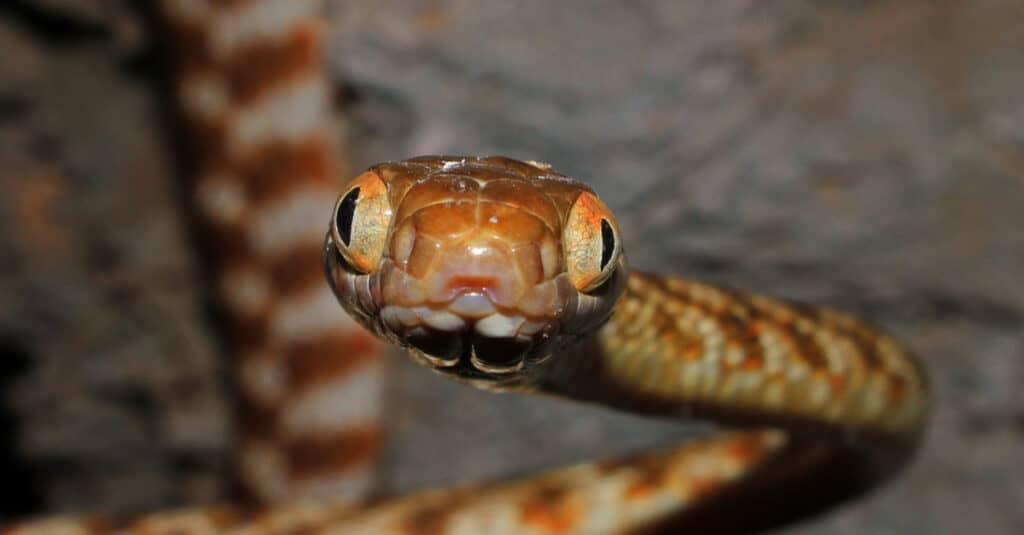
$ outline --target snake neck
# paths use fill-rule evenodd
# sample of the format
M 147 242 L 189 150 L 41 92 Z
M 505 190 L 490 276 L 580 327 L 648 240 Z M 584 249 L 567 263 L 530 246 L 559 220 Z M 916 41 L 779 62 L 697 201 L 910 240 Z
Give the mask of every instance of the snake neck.
M 592 335 L 551 360 L 519 386 L 523 389 L 609 404 L 625 410 L 653 412 L 672 417 L 711 416 L 732 424 L 763 427 L 779 425 L 791 429 L 812 428 L 819 437 L 823 427 L 838 436 L 869 435 L 912 445 L 927 419 L 925 377 L 910 355 L 889 336 L 844 313 L 731 290 L 678 277 L 632 273 L 626 291 L 607 322 Z

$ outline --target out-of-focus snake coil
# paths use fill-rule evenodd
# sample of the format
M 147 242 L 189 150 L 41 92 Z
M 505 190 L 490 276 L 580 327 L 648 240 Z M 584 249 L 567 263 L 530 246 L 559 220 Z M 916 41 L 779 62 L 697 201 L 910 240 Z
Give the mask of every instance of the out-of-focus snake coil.
M 553 395 L 667 419 L 709 419 L 736 429 L 677 446 L 610 461 L 589 462 L 522 480 L 416 493 L 403 498 L 354 505 L 348 500 L 284 504 L 257 511 L 237 507 L 199 508 L 119 520 L 100 517 L 54 518 L 8 526 L 0 532 L 20 535 L 126 533 L 151 535 L 316 533 L 417 535 L 506 534 L 747 533 L 802 519 L 878 485 L 904 465 L 916 448 L 927 418 L 927 387 L 921 367 L 889 336 L 849 315 L 666 275 L 628 272 L 617 223 L 609 210 L 586 185 L 552 171 L 548 165 L 496 157 L 424 157 L 372 167 L 345 187 L 336 203 L 322 256 L 328 280 L 344 309 L 380 337 L 405 348 L 414 359 L 440 373 L 485 389 Z
M 434 535 L 472 533 L 504 534 L 745 533 L 796 521 L 870 489 L 898 471 L 916 448 L 927 417 L 927 387 L 921 367 L 889 336 L 849 315 L 671 276 L 628 272 L 617 223 L 609 210 L 586 185 L 552 171 L 548 165 L 496 157 L 424 157 L 372 167 L 343 189 L 333 212 L 322 257 L 328 280 L 344 309 L 381 338 L 404 347 L 414 359 L 440 373 L 486 389 L 543 394 L 591 402 L 644 415 L 683 420 L 706 418 L 737 429 L 700 440 L 612 461 L 589 462 L 523 480 L 425 492 L 356 506 L 347 501 L 294 503 L 257 511 L 235 507 L 199 508 L 118 521 L 101 517 L 57 518 L 9 526 L 3 533 L 273 534 L 300 533 Z

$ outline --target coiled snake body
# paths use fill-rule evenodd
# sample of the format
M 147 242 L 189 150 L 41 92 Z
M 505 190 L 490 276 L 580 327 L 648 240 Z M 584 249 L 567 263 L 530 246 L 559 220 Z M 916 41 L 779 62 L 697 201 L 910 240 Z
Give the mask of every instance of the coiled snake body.
M 891 337 L 844 313 L 730 290 L 674 276 L 628 272 L 617 224 L 609 210 L 588 187 L 541 164 L 498 157 L 424 157 L 372 167 L 344 189 L 335 206 L 323 253 L 327 279 L 345 310 L 380 337 L 403 347 L 416 360 L 442 374 L 487 389 L 553 395 L 669 419 L 709 418 L 739 429 L 679 446 L 612 461 L 586 463 L 516 482 L 419 493 L 400 499 L 355 506 L 346 500 L 278 505 L 261 512 L 229 507 L 154 514 L 120 523 L 104 519 L 58 519 L 12 526 L 8 533 L 270 534 L 307 533 L 426 535 L 489 534 L 735 533 L 769 528 L 802 518 L 869 489 L 897 471 L 914 450 L 927 418 L 927 387 L 920 367 Z
M 587 463 L 526 480 L 451 491 L 433 491 L 366 506 L 352 506 L 350 499 L 276 506 L 258 512 L 236 507 L 200 508 L 119 521 L 99 518 L 60 518 L 9 526 L 10 533 L 289 533 L 300 532 L 425 534 L 460 533 L 593 534 L 653 531 L 728 532 L 771 527 L 822 509 L 875 485 L 896 471 L 913 451 L 925 422 L 927 390 L 920 368 L 890 337 L 845 314 L 729 290 L 677 277 L 629 272 L 615 218 L 589 188 L 540 164 L 500 158 L 428 157 L 374 166 L 340 193 L 323 253 L 328 280 L 347 311 L 382 338 L 407 348 L 414 359 L 448 376 L 480 387 L 566 397 L 648 415 L 679 419 L 708 418 L 739 429 L 700 441 L 612 462 Z M 161 3 L 172 38 L 180 46 L 177 93 L 194 150 L 197 198 L 220 262 L 223 300 L 235 318 L 231 330 L 246 407 L 240 475 L 252 494 L 267 501 L 314 496 L 356 496 L 367 487 L 377 434 L 373 423 L 379 367 L 374 348 L 343 315 L 320 307 L 332 299 L 317 272 L 323 208 L 331 201 L 339 156 L 329 134 L 326 79 L 320 64 L 320 2 L 166 2 Z M 338 387 L 360 386 L 355 395 L 337 395 Z
M 926 386 L 919 366 L 892 338 L 843 313 L 732 291 L 673 276 L 628 273 L 615 217 L 588 187 L 541 164 L 498 157 L 424 157 L 375 166 L 354 180 L 339 198 L 325 248 L 325 271 L 341 303 L 359 321 L 381 337 L 405 347 L 414 359 L 445 375 L 488 389 L 550 394 L 668 418 L 706 417 L 747 428 L 696 447 L 655 454 L 625 470 L 622 465 L 605 466 L 605 482 L 569 472 L 536 485 L 503 489 L 506 504 L 518 504 L 517 512 L 481 495 L 463 496 L 458 505 L 426 509 L 445 521 L 427 532 L 598 533 L 630 530 L 700 528 L 698 532 L 746 530 L 769 527 L 819 509 L 868 488 L 893 472 L 913 449 L 926 417 Z M 347 527 L 393 533 L 397 505 Z

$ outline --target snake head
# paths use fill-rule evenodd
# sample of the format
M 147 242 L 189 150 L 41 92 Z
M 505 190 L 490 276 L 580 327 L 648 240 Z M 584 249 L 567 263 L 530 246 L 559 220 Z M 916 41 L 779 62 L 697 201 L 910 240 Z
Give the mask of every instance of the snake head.
M 343 308 L 379 336 L 405 347 L 417 360 L 439 371 L 466 378 L 509 382 L 566 346 L 589 334 L 606 320 L 624 287 L 627 271 L 617 224 L 610 211 L 586 185 L 551 171 L 547 165 L 495 157 L 424 157 L 373 166 L 347 185 L 336 204 L 325 245 L 325 267 L 329 281 Z

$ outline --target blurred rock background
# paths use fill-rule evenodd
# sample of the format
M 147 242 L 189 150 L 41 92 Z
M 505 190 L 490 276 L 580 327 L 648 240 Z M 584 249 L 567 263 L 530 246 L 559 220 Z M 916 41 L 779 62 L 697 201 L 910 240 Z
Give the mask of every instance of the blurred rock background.
M 1022 533 L 1024 525 L 1024 258 L 1024 3 L 1011 0 L 723 1 L 711 3 L 656 1 L 476 2 L 468 0 L 350 0 L 332 2 L 332 71 L 356 169 L 376 161 L 424 153 L 497 153 L 552 162 L 559 170 L 589 180 L 619 215 L 632 263 L 843 308 L 868 316 L 908 341 L 929 366 L 936 396 L 932 425 L 919 459 L 891 486 L 834 514 L 788 529 L 786 533 Z M 161 71 L 161 44 L 144 11 L 128 0 L 7 0 L 0 4 L 0 469 L 0 513 L 3 517 L 66 510 L 134 511 L 224 499 L 231 456 L 230 380 L 220 354 L 211 309 L 175 180 L 179 171 Z M 486 395 L 449 383 L 396 358 L 380 487 L 392 491 L 493 477 L 656 444 L 694 432 L 551 401 Z

